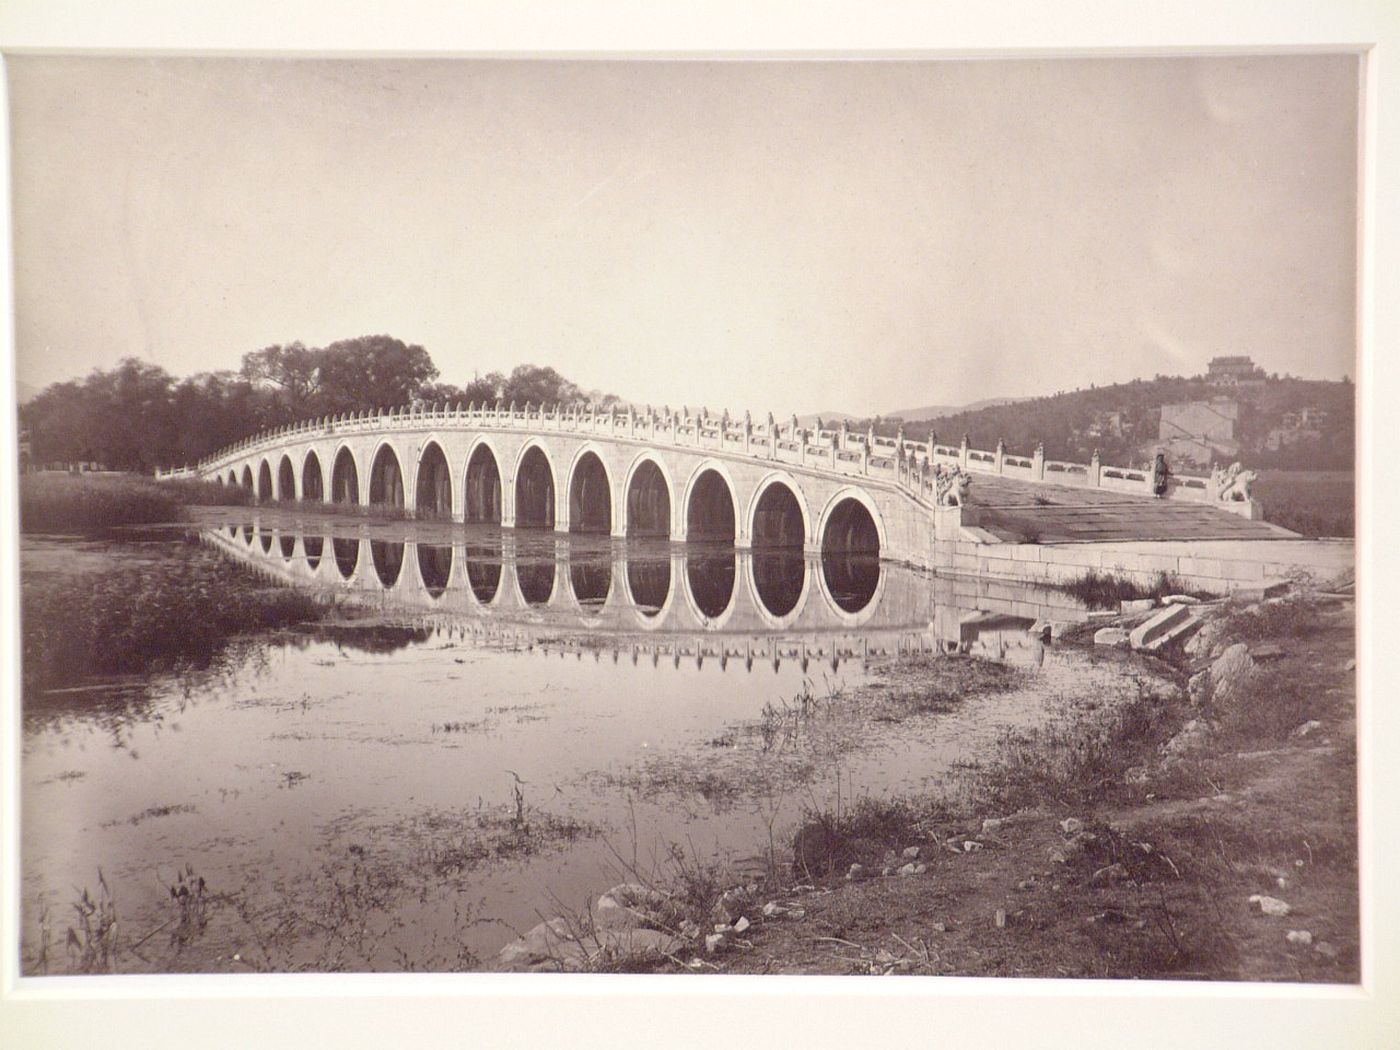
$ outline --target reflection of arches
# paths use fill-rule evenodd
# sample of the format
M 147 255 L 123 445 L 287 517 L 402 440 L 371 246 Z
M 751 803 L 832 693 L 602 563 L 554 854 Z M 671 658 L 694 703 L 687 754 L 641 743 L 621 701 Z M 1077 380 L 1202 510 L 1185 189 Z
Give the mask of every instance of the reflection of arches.
M 283 558 L 289 560 L 293 557 L 295 550 L 296 537 L 293 534 L 281 533 L 278 538 L 279 548 Z
M 830 612 L 849 625 L 855 626 L 867 619 L 878 605 L 877 597 L 883 588 L 884 576 L 878 556 L 870 553 L 823 553 L 821 560 L 820 584 Z
M 319 566 L 324 547 L 324 537 L 317 537 L 305 536 L 303 540 L 303 548 L 307 565 L 310 570 L 314 572 Z
M 748 561 L 748 581 L 760 613 L 770 620 L 769 626 L 779 628 L 786 627 L 798 617 L 805 605 L 808 589 L 807 561 L 800 550 L 770 548 L 754 551 Z
M 338 570 L 344 579 L 348 580 L 354 575 L 360 556 L 361 548 L 360 539 L 340 538 L 333 538 L 332 543 L 333 553 Z
M 372 461 L 369 486 L 369 504 L 401 508 L 405 505 L 403 474 L 397 455 L 390 444 L 386 442 L 377 449 Z
M 272 500 L 274 495 L 271 467 L 265 458 L 261 463 L 259 468 L 256 494 L 259 502 Z
M 453 562 L 453 548 L 449 545 L 427 545 L 419 543 L 416 547 L 420 578 L 426 592 L 434 599 L 438 598 L 445 592 L 450 579 Z
M 592 449 L 584 449 L 575 459 L 570 471 L 569 492 L 569 531 L 609 534 L 612 530 L 612 505 L 610 481 L 601 457 Z
M 532 527 L 553 528 L 555 523 L 554 504 L 555 498 L 554 473 L 549 456 L 540 445 L 531 443 L 522 451 L 515 470 L 515 508 L 514 523 L 517 528 L 528 528 Z
M 309 450 L 304 460 L 302 470 L 302 501 L 324 501 L 322 468 L 319 458 L 314 450 Z
M 553 596 L 556 582 L 556 562 L 552 560 L 547 562 L 530 560 L 516 562 L 515 573 L 517 586 L 522 603 L 528 606 L 546 605 Z
M 848 487 L 837 492 L 828 502 L 823 511 L 819 531 L 820 546 L 823 553 L 844 554 L 879 554 L 884 545 L 885 533 L 878 509 L 868 495 L 860 489 Z
M 721 627 L 735 605 L 737 556 L 734 552 L 709 554 L 688 554 L 685 560 L 687 597 L 693 612 L 707 627 Z
M 279 464 L 276 493 L 277 500 L 290 501 L 296 499 L 295 473 L 289 456 L 284 454 Z
M 415 510 L 417 516 L 450 519 L 452 511 L 452 486 L 450 469 L 445 453 L 436 441 L 429 441 L 420 455 L 416 473 Z
M 405 543 L 380 540 L 371 540 L 370 545 L 372 562 L 380 582 L 386 587 L 392 587 L 398 579 L 402 569 L 405 551 Z
M 672 587 L 672 575 L 670 558 L 664 557 L 651 559 L 631 559 L 626 562 L 625 576 L 629 600 L 645 624 L 649 621 L 659 623 L 665 618 L 660 615 L 670 606 Z
M 501 497 L 501 482 L 498 461 L 493 450 L 486 441 L 482 440 L 476 446 L 469 457 L 464 484 L 464 520 L 468 523 L 502 523 Z
M 242 476 L 241 487 L 253 494 L 253 485 L 254 485 L 252 472 L 250 466 L 244 465 Z
M 604 605 L 611 591 L 612 567 L 610 563 L 605 561 L 571 561 L 569 565 L 569 580 L 572 592 L 576 602 L 587 611 L 597 611 Z
M 497 594 L 502 573 L 502 551 L 499 542 L 492 547 L 480 546 L 468 546 L 464 553 L 464 562 L 468 583 L 477 601 L 484 605 L 491 603 Z
M 624 494 L 625 520 L 625 535 L 630 536 L 654 536 L 669 537 L 671 530 L 671 484 L 664 468 L 656 459 L 648 454 L 643 454 L 634 464 L 629 473 Z
M 733 485 L 726 472 L 717 464 L 707 462 L 699 467 L 690 479 L 685 500 L 686 540 L 709 540 L 733 543 L 736 537 L 737 519 Z
M 781 475 L 769 475 L 756 490 L 751 504 L 750 521 L 751 545 L 756 548 L 802 548 L 809 531 L 806 504 L 796 483 L 792 478 Z
M 358 481 L 358 469 L 353 454 L 348 447 L 343 447 L 336 453 L 332 475 L 332 499 L 334 503 L 358 505 L 360 501 Z

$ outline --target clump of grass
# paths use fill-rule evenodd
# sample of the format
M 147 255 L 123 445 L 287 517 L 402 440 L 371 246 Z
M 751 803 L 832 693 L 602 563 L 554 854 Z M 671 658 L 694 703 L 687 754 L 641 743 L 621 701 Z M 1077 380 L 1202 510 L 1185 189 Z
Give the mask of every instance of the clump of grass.
M 1316 598 L 1303 591 L 1275 601 L 1264 602 L 1230 613 L 1221 634 L 1221 641 L 1228 644 L 1310 636 L 1316 630 L 1319 605 Z
M 59 532 L 83 532 L 128 525 L 177 522 L 186 519 L 182 507 L 187 504 L 246 504 L 249 500 L 247 492 L 239 488 L 195 481 L 158 482 L 153 479 L 134 476 L 102 476 L 87 474 L 38 473 L 22 476 L 20 480 L 20 507 L 21 531 L 28 533 Z
M 1069 715 L 1037 728 L 1011 730 L 1002 736 L 989 763 L 964 767 L 967 794 L 972 807 L 990 811 L 1012 811 L 1052 803 L 1067 807 L 1086 805 L 1108 800 L 1127 790 L 1123 781 L 1127 769 L 1155 752 L 1179 726 L 1182 716 L 1178 705 L 1139 685 L 1138 696 L 1121 704 L 1104 719 L 1084 720 Z
M 1173 573 L 1160 572 L 1150 585 L 1144 585 L 1131 578 L 1090 569 L 1077 579 L 1048 585 L 1053 589 L 1070 595 L 1090 609 L 1116 609 L 1121 602 L 1149 598 L 1157 599 L 1169 594 L 1185 594 L 1197 597 L 1213 597 L 1212 594 L 1195 589 Z
M 26 688 L 45 688 L 70 683 L 92 675 L 146 672 L 211 666 L 233 636 L 320 618 L 328 608 L 322 601 L 300 591 L 269 586 L 256 575 L 209 552 L 185 546 L 164 558 L 98 575 L 42 579 L 25 586 L 22 598 L 23 667 Z
M 813 877 L 828 875 L 856 862 L 867 862 L 879 857 L 887 850 L 899 850 L 926 840 L 924 827 L 932 819 L 947 815 L 938 804 L 916 803 L 906 799 L 862 797 L 845 809 L 807 809 L 793 842 L 795 871 L 804 876 Z
M 1286 739 L 1293 730 L 1307 721 L 1334 713 L 1335 705 L 1317 683 L 1300 677 L 1294 669 L 1275 667 L 1255 668 L 1249 678 L 1235 687 L 1226 703 L 1220 705 L 1217 715 L 1221 732 L 1228 742 L 1240 747 L 1276 743 Z
M 111 972 L 117 955 L 117 915 L 114 898 L 100 868 L 98 874 L 99 891 L 94 897 L 85 886 L 72 905 L 75 920 L 68 928 L 65 940 L 71 967 L 79 973 Z

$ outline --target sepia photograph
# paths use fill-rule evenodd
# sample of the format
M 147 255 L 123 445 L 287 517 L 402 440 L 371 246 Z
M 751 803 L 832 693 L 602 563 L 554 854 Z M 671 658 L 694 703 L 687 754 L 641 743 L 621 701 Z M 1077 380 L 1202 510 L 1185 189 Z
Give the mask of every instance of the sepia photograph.
M 509 974 L 550 994 L 653 975 L 675 992 L 721 979 L 856 978 L 934 992 L 969 977 L 1009 991 L 1039 978 L 1092 988 L 1137 982 L 1349 996 L 1367 977 L 1358 606 L 1364 230 L 1366 53 L 1342 44 L 1308 51 L 958 56 L 5 54 L 12 248 L 15 532 L 14 909 L 6 947 L 24 989 L 100 988 L 134 978 Z

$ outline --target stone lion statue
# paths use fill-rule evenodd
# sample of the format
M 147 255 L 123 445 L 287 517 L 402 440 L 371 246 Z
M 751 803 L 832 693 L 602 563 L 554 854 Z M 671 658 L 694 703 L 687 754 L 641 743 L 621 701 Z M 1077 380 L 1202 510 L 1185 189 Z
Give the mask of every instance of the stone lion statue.
M 965 506 L 972 478 L 959 467 L 950 467 L 940 464 L 935 473 L 936 504 L 940 506 Z
M 1257 471 L 1243 468 L 1241 462 L 1234 462 L 1229 467 L 1213 471 L 1212 482 L 1218 501 L 1229 502 L 1248 502 L 1251 498 L 1251 489 L 1258 476 Z

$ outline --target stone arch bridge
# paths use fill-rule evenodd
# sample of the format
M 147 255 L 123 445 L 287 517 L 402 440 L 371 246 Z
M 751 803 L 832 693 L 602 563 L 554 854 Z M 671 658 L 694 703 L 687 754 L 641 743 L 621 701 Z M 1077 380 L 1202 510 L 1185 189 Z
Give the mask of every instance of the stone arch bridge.
M 1082 489 L 1131 501 L 1150 497 L 1151 479 L 1144 471 L 1101 465 L 1096 456 L 1088 465 L 1048 461 L 1039 450 L 1030 456 L 944 445 L 847 429 L 802 428 L 795 417 L 785 423 L 670 411 L 598 411 L 588 407 L 414 406 L 306 420 L 246 439 L 188 468 L 158 472 L 157 477 L 192 477 L 250 488 L 258 501 L 306 501 L 376 508 L 428 518 L 520 528 L 728 542 L 739 548 L 778 548 L 869 553 L 919 566 L 936 565 L 936 540 L 961 539 L 961 508 L 939 506 L 937 475 L 946 470 Z M 1208 479 L 1173 475 L 1167 502 L 1211 503 L 1219 498 Z M 1216 503 L 1216 508 L 1240 514 L 1251 507 Z

